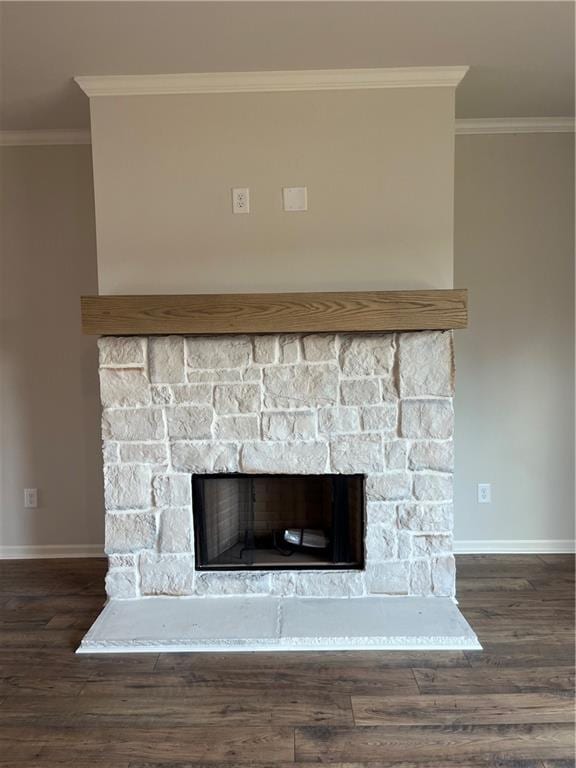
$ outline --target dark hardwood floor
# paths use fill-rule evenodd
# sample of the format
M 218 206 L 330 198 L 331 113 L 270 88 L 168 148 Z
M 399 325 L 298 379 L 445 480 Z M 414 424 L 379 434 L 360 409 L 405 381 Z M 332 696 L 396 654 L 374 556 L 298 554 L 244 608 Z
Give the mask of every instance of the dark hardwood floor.
M 75 656 L 73 651 L 102 606 L 105 560 L 0 561 L 0 765 L 82 768 L 237 768 L 249 766 L 284 768 L 311 763 L 330 763 L 333 768 L 469 768 L 489 765 L 504 768 L 567 768 L 574 765 L 574 573 L 572 556 L 463 556 L 458 558 L 458 589 L 461 608 L 483 642 L 484 652 L 396 652 L 260 654 L 155 654 Z

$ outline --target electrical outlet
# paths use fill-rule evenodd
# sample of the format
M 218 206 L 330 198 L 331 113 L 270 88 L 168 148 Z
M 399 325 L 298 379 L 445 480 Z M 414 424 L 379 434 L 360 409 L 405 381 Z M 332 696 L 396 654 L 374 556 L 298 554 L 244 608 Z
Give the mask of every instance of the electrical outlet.
M 491 503 L 491 483 L 479 483 L 477 487 L 477 497 L 478 503 L 485 504 Z
M 36 509 L 38 506 L 38 489 L 34 488 L 25 488 L 24 491 L 24 507 L 27 509 Z
M 250 199 L 249 188 L 232 188 L 232 210 L 234 214 L 246 214 L 250 213 Z

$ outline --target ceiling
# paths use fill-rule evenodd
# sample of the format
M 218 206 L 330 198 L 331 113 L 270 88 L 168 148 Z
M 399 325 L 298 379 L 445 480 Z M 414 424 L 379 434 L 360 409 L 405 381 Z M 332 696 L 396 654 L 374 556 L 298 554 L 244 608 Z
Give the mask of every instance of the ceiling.
M 139 74 L 211 71 L 453 65 L 470 64 L 470 71 L 456 92 L 458 118 L 570 116 L 574 114 L 574 4 L 570 2 L 229 2 L 5 2 L 1 2 L 2 128 L 12 130 L 89 127 L 88 99 L 70 79 L 77 74 Z

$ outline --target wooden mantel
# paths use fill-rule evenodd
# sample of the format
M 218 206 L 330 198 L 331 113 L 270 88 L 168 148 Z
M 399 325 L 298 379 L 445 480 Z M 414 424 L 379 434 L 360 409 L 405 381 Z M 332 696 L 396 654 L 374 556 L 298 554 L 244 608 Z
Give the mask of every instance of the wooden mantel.
M 467 327 L 467 291 L 463 289 L 412 290 L 372 292 L 165 295 L 87 296 L 81 298 L 83 333 L 99 335 L 233 334 L 238 333 L 258 334 L 277 333 L 367 332 L 458 329 Z

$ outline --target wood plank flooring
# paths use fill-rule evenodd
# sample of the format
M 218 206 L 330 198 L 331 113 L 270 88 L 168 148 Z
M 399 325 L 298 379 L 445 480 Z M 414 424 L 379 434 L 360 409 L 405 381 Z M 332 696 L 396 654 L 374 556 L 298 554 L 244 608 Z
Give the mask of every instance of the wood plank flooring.
M 458 556 L 458 589 L 460 606 L 483 643 L 484 652 L 343 652 L 272 654 L 155 654 L 75 656 L 73 651 L 103 605 L 104 560 L 0 561 L 0 767 L 87 768 L 295 768 L 316 763 L 330 764 L 331 768 L 446 768 L 574 768 L 574 564 L 572 556 Z

